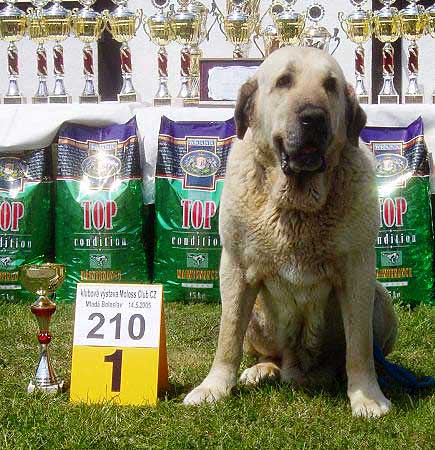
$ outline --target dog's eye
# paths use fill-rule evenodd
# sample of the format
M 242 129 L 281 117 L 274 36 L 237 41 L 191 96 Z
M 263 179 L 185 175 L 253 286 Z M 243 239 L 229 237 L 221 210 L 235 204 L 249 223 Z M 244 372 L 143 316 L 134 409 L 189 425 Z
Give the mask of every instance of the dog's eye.
M 331 92 L 336 92 L 337 88 L 337 81 L 335 78 L 329 77 L 324 82 L 324 87 L 326 91 Z
M 283 76 L 279 77 L 276 83 L 276 87 L 280 88 L 289 87 L 290 87 L 292 83 L 292 79 L 290 75 L 286 74 L 287 75 L 281 75 Z

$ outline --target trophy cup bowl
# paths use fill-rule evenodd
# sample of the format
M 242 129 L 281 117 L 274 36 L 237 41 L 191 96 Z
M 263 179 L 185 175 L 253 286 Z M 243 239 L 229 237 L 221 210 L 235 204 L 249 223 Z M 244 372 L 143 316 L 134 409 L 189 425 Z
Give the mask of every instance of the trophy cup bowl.
M 28 13 L 28 26 L 27 30 L 31 40 L 38 44 L 44 44 L 48 39 L 48 33 L 46 25 L 46 19 L 42 7 L 37 9 L 29 8 Z M 47 3 L 47 1 L 44 2 Z
M 343 30 L 351 41 L 356 44 L 362 44 L 368 41 L 372 34 L 372 18 L 370 13 L 361 9 L 359 9 L 345 16 L 341 13 L 339 15 L 339 19 Z
M 48 39 L 58 42 L 65 40 L 69 36 L 71 29 L 71 12 L 63 7 L 60 3 L 55 2 L 52 6 L 44 11 L 45 25 Z
M 425 13 L 423 6 L 413 3 L 402 9 L 399 14 L 402 36 L 406 39 L 410 41 L 415 41 L 419 39 L 424 35 L 427 22 L 427 16 Z
M 112 36 L 117 42 L 126 43 L 134 37 L 138 28 L 138 19 L 140 25 L 141 11 L 132 11 L 128 9 L 126 5 L 122 3 L 110 13 L 106 12 L 107 23 L 109 27 L 109 30 Z
M 159 12 L 147 18 L 144 24 L 144 28 L 150 39 L 155 45 L 162 46 L 167 46 L 174 38 L 174 34 L 172 29 L 168 17 L 164 14 Z
M 248 15 L 242 11 L 235 10 L 224 18 L 224 25 L 225 33 L 227 37 L 233 45 L 244 45 L 248 43 L 253 30 L 252 21 Z
M 0 12 L 0 39 L 9 42 L 16 42 L 22 39 L 26 31 L 27 23 L 27 17 L 25 13 L 13 5 L 11 0 Z
M 393 43 L 400 37 L 401 33 L 401 26 L 400 19 L 397 8 L 383 8 L 379 11 L 376 11 L 373 20 L 374 33 L 376 37 L 380 42 L 385 43 Z
M 295 11 L 287 9 L 282 12 L 276 15 L 274 21 L 277 31 L 279 39 L 282 45 L 298 45 L 300 41 L 301 35 L 304 30 L 305 26 L 305 18 L 304 14 L 299 13 Z
M 188 11 L 183 10 L 178 12 L 171 16 L 170 25 L 174 35 L 175 41 L 181 45 L 191 45 L 195 42 L 199 40 L 201 24 L 200 17 L 195 14 Z
M 48 295 L 54 293 L 63 283 L 65 276 L 65 270 L 64 265 L 49 263 L 38 265 L 22 265 L 19 270 L 21 284 L 25 289 L 38 295 L 38 297 L 30 308 L 36 319 L 39 327 L 38 340 L 40 344 L 40 357 L 34 377 L 30 382 L 27 389 L 28 393 L 38 390 L 50 393 L 54 393 L 60 391 L 63 386 L 63 381 L 57 378 L 52 366 L 48 350 L 48 345 L 51 340 L 51 335 L 49 331 L 50 320 L 56 309 L 56 304 Z
M 99 13 L 89 8 L 83 8 L 80 10 L 75 12 L 72 18 L 72 29 L 76 37 L 84 43 L 86 44 L 90 44 L 99 40 L 104 29 L 105 25 L 105 20 Z

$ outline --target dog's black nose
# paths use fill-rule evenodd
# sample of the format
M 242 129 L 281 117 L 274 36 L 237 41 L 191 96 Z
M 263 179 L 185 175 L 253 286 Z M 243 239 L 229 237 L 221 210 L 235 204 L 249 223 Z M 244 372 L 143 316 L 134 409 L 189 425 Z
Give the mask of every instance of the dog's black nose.
M 326 129 L 327 117 L 326 112 L 322 109 L 317 107 L 313 107 L 309 106 L 302 110 L 299 115 L 299 119 L 302 127 L 307 128 L 317 128 L 323 131 Z

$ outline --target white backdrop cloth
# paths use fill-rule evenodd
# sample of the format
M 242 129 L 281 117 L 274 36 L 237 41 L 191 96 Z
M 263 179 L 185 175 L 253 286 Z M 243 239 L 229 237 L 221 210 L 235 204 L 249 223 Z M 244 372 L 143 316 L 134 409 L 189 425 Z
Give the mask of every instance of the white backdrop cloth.
M 125 104 L 120 104 L 113 102 L 108 102 L 95 105 L 0 105 L 0 153 L 40 148 L 51 144 L 56 137 L 58 131 L 62 124 L 68 121 L 93 126 L 102 126 L 114 123 L 125 123 L 136 114 L 139 138 L 144 165 L 145 197 L 146 202 L 152 201 L 153 181 L 157 152 L 158 135 L 161 116 L 165 115 L 175 121 L 205 121 L 226 120 L 233 116 L 233 108 L 200 108 L 146 107 L 139 103 Z M 424 122 L 426 140 L 430 153 L 435 151 L 435 105 L 365 105 L 364 108 L 368 116 L 367 126 L 406 126 L 421 115 Z

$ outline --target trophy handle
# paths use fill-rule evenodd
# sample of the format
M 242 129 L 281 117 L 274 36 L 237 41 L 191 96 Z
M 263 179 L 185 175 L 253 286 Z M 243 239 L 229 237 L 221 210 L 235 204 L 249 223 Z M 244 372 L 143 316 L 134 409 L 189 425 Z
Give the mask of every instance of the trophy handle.
M 147 21 L 148 17 L 145 15 L 144 14 L 142 20 L 143 24 L 143 28 L 145 33 L 149 38 L 151 41 L 151 37 L 148 24 Z
M 334 33 L 332 37 L 330 38 L 336 42 L 335 47 L 330 53 L 332 55 L 336 51 L 340 44 L 341 40 L 339 36 L 338 37 L 339 30 L 338 28 L 334 28 Z
M 104 22 L 102 29 L 102 34 L 104 31 L 104 30 L 108 31 L 110 34 L 110 26 L 109 21 L 110 17 L 109 10 L 106 9 L 101 12 L 101 16 Z
M 347 31 L 347 23 L 344 18 L 344 13 L 342 12 L 338 12 L 338 20 L 339 18 L 340 25 L 342 29 L 346 35 L 348 34 Z M 346 24 L 346 29 L 345 27 Z
M 226 35 L 223 27 L 224 19 L 224 15 L 220 9 L 215 1 L 216 0 L 212 0 L 212 7 L 210 12 L 215 16 L 215 22 L 217 22 L 220 30 L 221 30 L 222 34 L 226 37 Z
M 135 28 L 135 33 L 137 32 L 139 28 L 143 21 L 144 13 L 143 15 L 143 10 L 140 8 L 139 7 L 136 11 L 136 16 L 135 20 L 137 23 L 136 27 Z
M 264 53 L 257 42 L 257 38 L 258 40 L 261 36 L 261 32 L 259 29 L 253 36 L 253 40 L 254 44 L 257 48 L 262 56 L 262 58 L 265 58 L 265 51 Z

